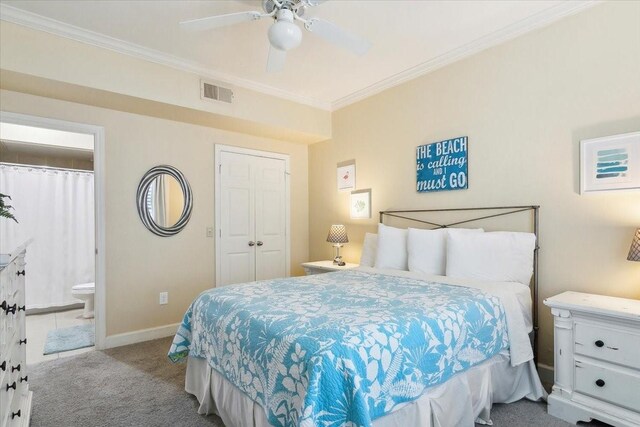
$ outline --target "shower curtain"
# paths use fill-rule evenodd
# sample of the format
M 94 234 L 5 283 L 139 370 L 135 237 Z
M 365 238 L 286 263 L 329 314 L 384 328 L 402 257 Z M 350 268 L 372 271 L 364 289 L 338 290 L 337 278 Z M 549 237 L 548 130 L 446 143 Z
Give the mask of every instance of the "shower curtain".
M 71 296 L 71 289 L 74 285 L 94 281 L 95 270 L 94 183 L 93 172 L 45 168 L 34 166 L 0 164 L 0 193 L 11 196 L 9 203 L 16 209 L 12 212 L 19 223 L 4 218 L 0 219 L 0 253 L 8 253 L 28 239 L 34 238 L 27 250 L 25 284 L 27 309 L 56 307 L 81 302 Z

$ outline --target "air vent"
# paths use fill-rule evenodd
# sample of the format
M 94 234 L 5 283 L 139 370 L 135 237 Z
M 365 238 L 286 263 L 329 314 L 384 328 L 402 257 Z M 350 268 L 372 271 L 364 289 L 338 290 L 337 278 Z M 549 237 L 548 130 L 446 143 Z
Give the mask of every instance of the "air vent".
M 201 99 L 211 101 L 217 101 L 229 103 L 232 103 L 233 97 L 233 92 L 231 89 L 223 87 L 213 83 L 201 80 Z

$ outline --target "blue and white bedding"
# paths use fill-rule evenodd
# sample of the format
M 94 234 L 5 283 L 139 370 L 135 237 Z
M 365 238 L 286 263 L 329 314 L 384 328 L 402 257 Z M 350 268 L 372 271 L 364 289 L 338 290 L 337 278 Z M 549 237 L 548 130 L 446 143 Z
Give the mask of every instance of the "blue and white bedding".
M 277 426 L 370 426 L 372 421 L 419 397 L 427 388 L 444 382 L 452 376 L 484 361 L 510 347 L 508 317 L 500 296 L 475 288 L 422 281 L 415 278 L 353 270 L 305 277 L 272 280 L 213 289 L 203 293 L 190 305 L 169 352 L 170 360 L 179 361 L 189 356 L 206 359 L 211 366 L 264 409 L 270 424 Z

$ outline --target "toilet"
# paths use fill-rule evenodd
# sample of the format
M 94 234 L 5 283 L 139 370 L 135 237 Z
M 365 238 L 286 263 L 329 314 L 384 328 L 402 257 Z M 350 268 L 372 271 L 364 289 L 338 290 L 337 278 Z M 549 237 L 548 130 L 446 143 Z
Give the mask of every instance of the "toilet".
M 94 317 L 94 305 L 95 283 L 86 283 L 82 284 L 79 284 L 72 287 L 72 296 L 83 301 L 84 303 L 84 309 L 82 317 L 88 319 Z

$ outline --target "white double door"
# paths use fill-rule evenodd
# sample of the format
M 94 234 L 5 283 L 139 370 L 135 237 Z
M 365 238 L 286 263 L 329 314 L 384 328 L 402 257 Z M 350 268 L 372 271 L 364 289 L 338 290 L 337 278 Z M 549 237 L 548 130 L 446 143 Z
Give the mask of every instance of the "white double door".
M 219 192 L 217 199 L 218 204 L 217 257 L 217 286 L 283 277 L 288 276 L 287 208 L 288 204 L 287 158 L 267 157 L 268 153 L 261 155 L 242 153 L 220 149 L 217 153 L 219 183 L 216 187 Z

